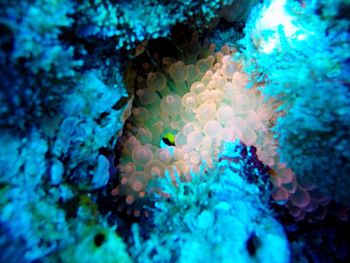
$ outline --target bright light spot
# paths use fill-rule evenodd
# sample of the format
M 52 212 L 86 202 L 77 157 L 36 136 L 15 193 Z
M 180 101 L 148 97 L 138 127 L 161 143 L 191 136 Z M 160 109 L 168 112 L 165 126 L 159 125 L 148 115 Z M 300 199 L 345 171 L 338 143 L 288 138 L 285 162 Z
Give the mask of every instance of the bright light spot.
M 301 41 L 306 39 L 306 35 L 304 34 L 299 34 L 297 37 L 298 40 Z
M 280 43 L 278 32 L 278 28 L 281 24 L 283 27 L 285 35 L 288 39 L 295 37 L 299 40 L 304 40 L 307 36 L 304 34 L 298 34 L 296 37 L 296 34 L 299 30 L 299 28 L 293 24 L 293 17 L 289 15 L 285 8 L 286 0 L 274 0 L 270 5 L 263 13 L 261 18 L 257 20 L 256 29 L 258 33 L 264 35 L 264 31 L 266 34 L 264 40 L 260 42 L 259 46 L 261 51 L 268 54 L 272 52 Z
M 259 23 L 263 25 L 264 28 L 276 31 L 279 25 L 283 25 L 285 32 L 286 36 L 290 36 L 294 34 L 297 30 L 297 29 L 292 23 L 292 17 L 286 13 L 285 7 L 286 1 L 287 0 L 274 0 L 265 12 L 262 18 L 259 22 Z

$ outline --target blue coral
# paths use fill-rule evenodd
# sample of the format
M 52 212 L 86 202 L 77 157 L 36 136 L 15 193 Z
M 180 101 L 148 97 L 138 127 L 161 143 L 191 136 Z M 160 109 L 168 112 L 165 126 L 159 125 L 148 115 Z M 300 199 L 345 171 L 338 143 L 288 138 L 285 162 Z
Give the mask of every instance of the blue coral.
M 303 41 L 294 36 L 287 36 L 287 32 L 283 27 L 279 28 L 277 34 L 281 44 L 269 53 L 261 52 L 261 46 L 257 46 L 260 36 L 251 36 L 255 31 L 258 14 L 254 13 L 256 18 L 252 19 L 246 30 L 246 36 L 242 43 L 247 47 L 245 54 L 248 68 L 255 81 L 264 82 L 264 87 L 262 91 L 267 98 L 272 98 L 278 106 L 278 110 L 284 113 L 278 120 L 273 130 L 279 142 L 279 151 L 283 160 L 289 165 L 298 176 L 298 181 L 306 185 L 315 184 L 339 202 L 350 203 L 349 193 L 350 181 L 348 175 L 350 171 L 350 152 L 347 146 L 350 142 L 349 125 L 350 116 L 349 65 L 348 60 L 350 56 L 349 35 L 348 30 L 350 21 L 344 17 L 338 15 L 340 6 L 346 5 L 340 1 L 328 5 L 321 1 L 314 4 L 309 4 L 303 9 L 297 4 L 292 4 L 287 8 L 299 29 L 296 34 L 302 35 Z M 321 17 L 316 15 L 316 9 L 323 13 Z M 262 34 L 271 34 L 266 29 Z
M 193 19 L 192 23 L 198 27 L 203 26 L 218 17 L 218 11 L 225 7 L 232 5 L 235 1 L 230 0 L 218 1 L 200 1 L 196 2 L 184 0 L 174 1 L 152 1 L 148 0 L 142 1 L 123 1 L 116 3 L 113 1 L 105 1 L 95 0 L 93 1 L 85 2 L 77 7 L 77 16 L 79 16 L 76 29 L 78 35 L 85 37 L 90 36 L 100 39 L 110 39 L 115 42 L 115 47 L 118 49 L 125 48 L 129 49 L 134 47 L 135 43 L 148 39 L 155 39 L 159 37 L 165 37 L 169 35 L 171 27 L 188 19 Z
M 285 235 L 279 223 L 272 218 L 268 210 L 259 197 L 265 194 L 254 184 L 249 183 L 249 178 L 258 177 L 263 178 L 265 172 L 256 166 L 256 170 L 247 169 L 251 162 L 246 159 L 248 150 L 245 145 L 238 141 L 227 143 L 219 156 L 219 160 L 214 169 L 206 168 L 204 163 L 201 172 L 191 174 L 192 182 L 182 182 L 179 177 L 175 185 L 165 179 L 160 179 L 156 184 L 168 197 L 155 195 L 156 202 L 151 223 L 152 227 L 146 238 L 140 236 L 140 226 L 134 225 L 134 244 L 131 251 L 138 262 L 201 262 L 205 261 L 218 262 L 231 262 L 234 257 L 234 262 L 289 262 L 290 253 Z M 255 244 L 250 244 L 250 238 L 256 239 Z M 252 154 L 251 159 L 256 158 L 256 154 Z
M 74 47 L 61 39 L 63 32 L 71 26 L 73 21 L 70 16 L 74 11 L 72 3 L 68 1 L 49 2 L 45 1 L 36 1 L 32 4 L 24 0 L 6 5 L 2 4 L 0 14 L 2 19 L 0 23 L 3 30 L 4 37 L 2 41 L 2 48 L 0 52 L 0 63 L 2 88 L 0 92 L 1 105 L 0 110 L 1 121 L 0 126 L 15 127 L 23 130 L 33 126 L 38 119 L 55 113 L 64 93 L 68 91 L 72 81 L 76 75 L 76 69 L 82 65 L 82 61 L 74 57 Z

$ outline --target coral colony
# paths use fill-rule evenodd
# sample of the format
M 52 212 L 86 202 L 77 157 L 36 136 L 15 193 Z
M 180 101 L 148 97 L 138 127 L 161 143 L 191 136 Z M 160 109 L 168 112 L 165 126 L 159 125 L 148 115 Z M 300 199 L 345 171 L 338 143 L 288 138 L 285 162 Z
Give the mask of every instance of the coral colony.
M 0 1 L 0 77 L 0 262 L 126 263 L 131 262 L 266 262 L 270 263 L 307 262 L 350 262 L 350 0 L 173 0 L 93 0 L 87 1 L 65 0 Z

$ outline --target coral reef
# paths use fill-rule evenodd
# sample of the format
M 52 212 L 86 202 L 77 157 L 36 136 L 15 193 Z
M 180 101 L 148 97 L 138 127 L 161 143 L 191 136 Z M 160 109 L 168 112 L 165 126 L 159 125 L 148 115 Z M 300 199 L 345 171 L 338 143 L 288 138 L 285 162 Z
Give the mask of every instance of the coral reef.
M 349 0 L 301 0 L 197 0 L 141 0 L 120 1 L 110 0 L 25 0 L 0 2 L 0 262 L 7 262 L 260 262 L 349 262 L 349 200 L 350 142 L 349 37 Z
M 181 182 L 177 174 L 176 186 L 172 184 L 169 173 L 168 178 L 159 179 L 154 187 L 160 188 L 162 195 L 155 194 L 154 220 L 152 219 L 153 228 L 147 235 L 146 240 L 142 240 L 137 228 L 134 228 L 135 236 L 134 246 L 131 251 L 136 254 L 137 262 L 201 262 L 209 260 L 213 262 L 270 262 L 288 262 L 290 253 L 287 241 L 282 228 L 277 221 L 270 216 L 266 206 L 262 204 L 259 196 L 265 194 L 254 184 L 248 183 L 249 178 L 262 178 L 267 169 L 252 170 L 245 169 L 249 162 L 247 158 L 247 147 L 238 141 L 225 144 L 225 148 L 219 155 L 220 160 L 213 169 L 203 170 L 198 174 L 192 173 L 192 182 Z M 170 195 L 167 199 L 162 198 L 164 194 Z M 173 215 L 170 219 L 169 212 Z M 252 159 L 257 158 L 253 154 Z
M 77 76 L 77 69 L 82 66 L 83 61 L 75 57 L 75 48 L 61 39 L 62 32 L 72 26 L 73 20 L 69 17 L 74 11 L 72 2 L 68 1 L 49 2 L 45 1 L 35 1 L 31 3 L 27 1 L 13 1 L 10 3 L 2 2 L 0 6 L 1 26 L 1 47 L 0 54 L 1 82 L 0 99 L 1 103 L 0 114 L 1 118 L 0 127 L 14 127 L 24 130 L 34 125 L 39 119 L 52 116 L 58 112 L 59 103 L 75 81 Z
M 350 55 L 349 50 L 349 20 L 341 16 L 337 17 L 334 13 L 340 6 L 340 2 L 332 4 L 331 11 L 322 4 L 307 3 L 305 7 L 284 1 L 274 1 L 282 3 L 276 7 L 284 18 L 284 24 L 280 26 L 269 18 L 271 8 L 263 7 L 260 15 L 253 13 L 257 19 L 252 19 L 246 29 L 246 36 L 243 41 L 247 48 L 245 53 L 247 68 L 256 81 L 265 81 L 262 89 L 263 95 L 280 103 L 279 110 L 283 112 L 283 117 L 279 118 L 274 129 L 280 145 L 279 150 L 281 157 L 294 172 L 299 175 L 298 180 L 304 184 L 316 184 L 324 193 L 329 194 L 335 199 L 342 202 L 349 203 L 349 184 L 350 154 L 347 145 L 349 141 L 349 114 L 350 104 L 348 59 Z M 334 14 L 314 15 L 318 8 L 323 12 L 330 12 Z
M 170 32 L 170 28 L 177 23 L 189 20 L 194 27 L 200 28 L 213 27 L 221 17 L 229 21 L 234 21 L 245 18 L 250 8 L 256 1 L 254 0 L 235 0 L 193 1 L 182 0 L 174 1 L 153 1 L 149 0 L 139 1 L 136 0 L 115 2 L 110 0 L 105 1 L 95 0 L 86 2 L 77 7 L 76 14 L 79 18 L 76 24 L 76 31 L 78 35 L 85 37 L 93 36 L 99 39 L 112 39 L 116 40 L 116 49 L 125 48 L 130 49 L 135 46 L 135 42 L 140 42 L 146 39 L 154 39 L 167 36 Z

